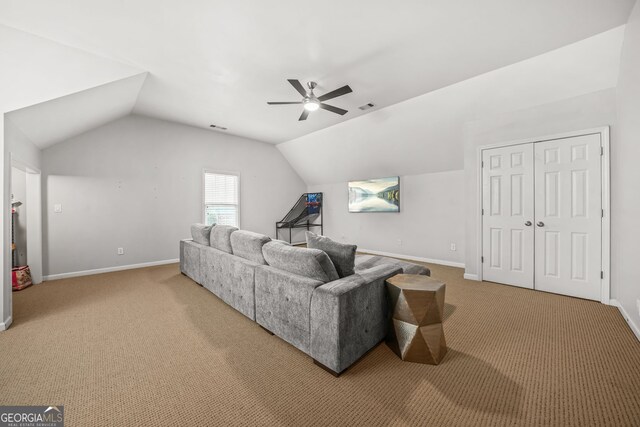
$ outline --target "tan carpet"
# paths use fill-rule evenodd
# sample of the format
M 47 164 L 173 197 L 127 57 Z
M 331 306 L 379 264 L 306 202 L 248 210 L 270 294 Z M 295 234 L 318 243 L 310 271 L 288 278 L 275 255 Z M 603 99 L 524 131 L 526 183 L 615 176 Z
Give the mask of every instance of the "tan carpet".
M 640 344 L 615 308 L 592 302 L 500 285 L 463 281 L 461 269 L 432 266 L 433 276 L 447 281 L 445 333 L 450 350 L 439 367 L 401 362 L 383 343 L 337 380 L 311 362 L 310 358 L 276 337 L 269 334 L 180 273 L 176 265 L 164 266 L 49 282 L 14 293 L 14 325 L 0 336 L 0 404 L 64 404 L 68 426 L 243 425 L 426 425 L 437 426 L 464 425 L 581 425 L 640 426 Z

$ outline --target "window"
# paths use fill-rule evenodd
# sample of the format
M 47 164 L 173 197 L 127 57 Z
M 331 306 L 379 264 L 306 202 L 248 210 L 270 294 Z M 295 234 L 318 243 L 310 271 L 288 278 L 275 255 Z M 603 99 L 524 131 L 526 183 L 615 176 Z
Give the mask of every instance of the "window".
M 215 224 L 228 225 L 239 227 L 239 176 L 235 175 L 215 173 L 204 171 L 204 218 L 207 225 Z

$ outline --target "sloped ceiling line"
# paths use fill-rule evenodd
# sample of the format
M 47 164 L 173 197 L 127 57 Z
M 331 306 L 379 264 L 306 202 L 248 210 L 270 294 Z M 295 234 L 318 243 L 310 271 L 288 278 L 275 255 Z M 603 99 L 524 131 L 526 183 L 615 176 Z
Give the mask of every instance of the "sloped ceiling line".
M 206 128 L 213 122 L 228 127 L 228 133 L 272 143 L 279 143 L 367 115 L 357 107 L 372 102 L 381 108 L 427 93 L 576 42 L 626 23 L 635 0 L 562 0 L 542 0 L 523 2 L 508 0 L 414 1 L 395 6 L 385 0 L 355 1 L 325 0 L 320 8 L 291 0 L 272 2 L 245 0 L 242 5 L 224 0 L 194 0 L 187 2 L 159 2 L 152 0 L 121 2 L 74 0 L 8 0 L 0 2 L 0 22 L 58 42 L 122 62 L 136 64 L 152 73 L 145 83 L 134 108 L 134 113 Z M 270 107 L 265 102 L 295 95 L 286 78 L 318 81 L 319 93 L 349 84 L 355 92 L 341 99 L 337 106 L 350 111 L 343 117 L 320 110 L 303 123 L 298 121 L 299 111 L 294 107 Z

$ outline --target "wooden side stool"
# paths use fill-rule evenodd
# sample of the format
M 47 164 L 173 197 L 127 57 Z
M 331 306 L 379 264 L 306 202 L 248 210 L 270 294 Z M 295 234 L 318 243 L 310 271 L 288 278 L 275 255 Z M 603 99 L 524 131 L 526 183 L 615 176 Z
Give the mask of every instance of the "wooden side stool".
M 386 339 L 387 345 L 404 361 L 429 364 L 439 364 L 447 350 L 442 323 L 443 319 L 445 292 L 446 284 L 424 275 L 399 274 L 386 280 L 387 291 L 389 296 L 391 313 L 389 329 Z

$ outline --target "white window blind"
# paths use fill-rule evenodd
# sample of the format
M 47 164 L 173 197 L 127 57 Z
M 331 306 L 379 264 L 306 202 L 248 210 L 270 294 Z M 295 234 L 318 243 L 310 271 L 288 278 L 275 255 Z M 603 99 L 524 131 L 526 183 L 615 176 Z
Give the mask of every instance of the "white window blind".
M 204 172 L 204 188 L 205 222 L 207 225 L 216 224 L 238 226 L 239 184 L 238 176 L 234 175 Z

